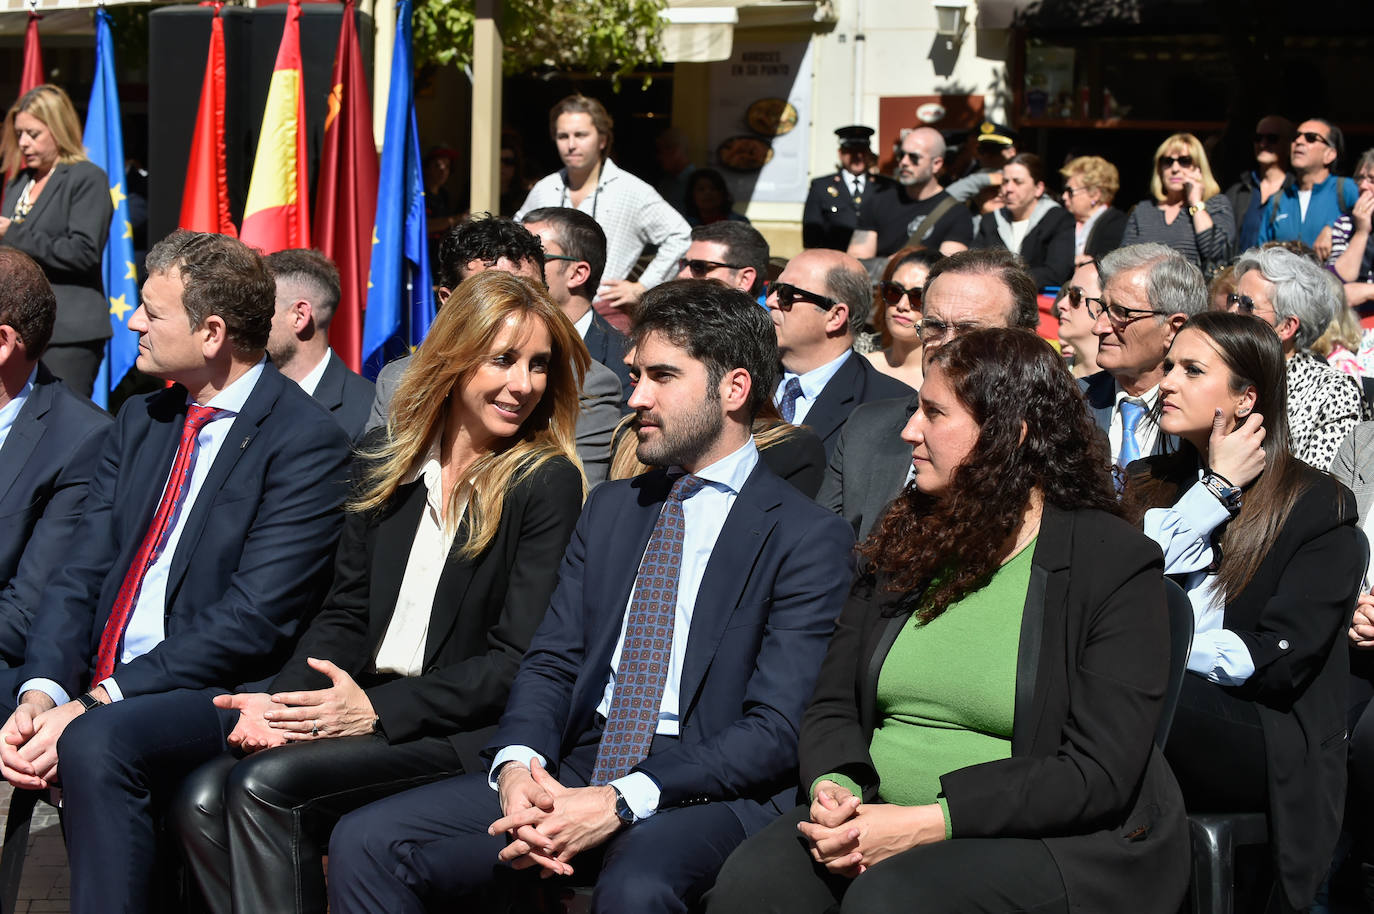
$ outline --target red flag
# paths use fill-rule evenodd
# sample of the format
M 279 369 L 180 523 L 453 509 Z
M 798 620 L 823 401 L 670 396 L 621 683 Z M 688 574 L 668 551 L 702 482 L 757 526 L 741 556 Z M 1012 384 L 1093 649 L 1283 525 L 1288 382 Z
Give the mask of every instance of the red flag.
M 289 0 L 284 30 L 266 102 L 248 195 L 245 204 L 240 237 L 245 244 L 259 249 L 265 254 L 285 249 L 310 247 L 308 166 L 299 19 L 301 15 L 301 0 Z
M 20 96 L 45 82 L 41 54 L 41 48 L 39 39 L 38 22 L 42 17 L 30 9 L 25 37 L 23 63 L 20 88 Z
M 355 24 L 354 0 L 346 0 L 334 65 L 319 171 L 313 235 L 320 250 L 332 259 L 340 271 L 341 299 L 330 328 L 330 344 L 352 371 L 361 372 L 362 315 L 367 292 L 378 181 L 378 159 L 373 132 L 368 87 Z
M 225 111 L 226 63 L 223 24 L 219 16 L 221 3 L 207 4 L 214 7 L 209 48 L 181 206 L 179 227 L 194 231 L 218 233 L 234 236 L 238 233 L 231 219 L 225 153 Z

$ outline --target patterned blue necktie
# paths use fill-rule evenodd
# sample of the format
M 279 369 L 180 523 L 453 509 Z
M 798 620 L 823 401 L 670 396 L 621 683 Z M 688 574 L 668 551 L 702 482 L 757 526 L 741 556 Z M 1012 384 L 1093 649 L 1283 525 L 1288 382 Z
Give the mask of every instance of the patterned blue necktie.
M 647 756 L 656 728 L 667 678 L 674 630 L 680 566 L 685 530 L 682 503 L 707 483 L 699 477 L 687 474 L 675 480 L 649 539 L 634 586 L 612 697 L 590 784 L 599 787 L 625 775 Z
M 1124 398 L 1119 405 L 1122 418 L 1122 437 L 1118 460 L 1118 464 L 1123 470 L 1132 462 L 1140 458 L 1140 450 L 1136 435 L 1136 430 L 1139 423 L 1146 411 L 1144 405 Z
M 779 406 L 781 417 L 788 423 L 794 423 L 797 401 L 803 394 L 798 376 L 793 376 L 786 381 Z

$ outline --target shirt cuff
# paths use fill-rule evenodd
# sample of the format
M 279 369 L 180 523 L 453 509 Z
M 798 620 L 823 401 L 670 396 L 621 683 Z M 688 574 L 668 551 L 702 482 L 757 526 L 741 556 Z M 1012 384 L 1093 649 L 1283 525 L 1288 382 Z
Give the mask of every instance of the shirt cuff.
M 488 784 L 494 790 L 498 790 L 498 777 L 502 766 L 507 762 L 514 762 L 526 768 L 532 758 L 537 758 L 541 764 L 546 766 L 547 762 L 542 755 L 526 746 L 520 745 L 515 745 L 504 748 L 496 754 L 489 769 Z
M 113 678 L 109 677 L 96 684 L 104 687 L 110 698 L 112 703 L 124 700 L 122 692 Z
M 1246 682 L 1255 672 L 1254 662 L 1243 640 L 1233 632 L 1223 629 L 1195 633 L 1187 664 L 1188 670 L 1222 686 L 1237 686 Z
M 623 777 L 610 782 L 608 786 L 615 788 L 619 791 L 637 820 L 647 819 L 656 813 L 661 794 L 660 786 L 647 773 L 635 771 Z
M 853 795 L 862 799 L 863 793 L 859 785 L 852 779 L 842 774 L 831 772 L 817 777 L 812 783 L 809 790 L 810 801 L 814 802 L 816 794 L 817 785 L 822 781 L 829 780 L 837 785 L 850 791 Z
M 58 706 L 68 703 L 71 699 L 65 689 L 54 681 L 43 678 L 29 679 L 21 685 L 16 696 L 22 696 L 26 691 L 37 690 L 49 696 Z
M 1174 506 L 1174 510 L 1185 520 L 1189 529 L 1200 535 L 1209 534 L 1232 516 L 1225 506 L 1210 490 L 1199 482 L 1187 491 Z

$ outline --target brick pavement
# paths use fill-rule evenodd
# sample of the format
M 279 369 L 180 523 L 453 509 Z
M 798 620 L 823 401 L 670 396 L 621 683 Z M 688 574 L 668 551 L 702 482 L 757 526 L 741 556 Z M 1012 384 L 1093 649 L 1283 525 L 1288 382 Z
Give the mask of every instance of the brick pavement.
M 29 837 L 29 843 L 14 914 L 69 914 L 69 881 L 65 849 L 61 836 L 56 810 L 41 802 L 35 810 Z M 0 781 L 0 837 L 8 813 L 12 788 Z

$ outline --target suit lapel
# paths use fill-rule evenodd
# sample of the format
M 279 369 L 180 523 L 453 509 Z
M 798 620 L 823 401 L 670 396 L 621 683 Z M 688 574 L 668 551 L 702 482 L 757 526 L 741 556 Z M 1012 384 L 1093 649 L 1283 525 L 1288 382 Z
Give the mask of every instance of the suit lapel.
M 327 356 L 328 363 L 313 395 L 314 399 L 324 407 L 332 412 L 338 410 L 344 403 L 344 368 L 342 361 L 331 349 Z
M 35 383 L 13 424 L 0 451 L 0 502 L 4 499 L 46 431 L 46 424 L 42 421 L 51 406 L 53 391 L 51 385 Z
M 435 592 L 424 654 L 424 661 L 426 666 L 432 662 L 440 647 L 444 644 L 456 622 L 468 588 L 472 580 L 475 564 L 475 559 L 459 559 L 458 552 L 468 537 L 468 516 L 466 512 L 461 520 Z
M 852 410 L 851 405 L 860 394 L 862 374 L 861 356 L 851 351 L 849 357 L 825 386 L 807 414 L 803 424 L 811 428 L 823 442 L 841 426 Z
M 1022 756 L 1029 753 L 1046 700 L 1045 690 L 1039 688 L 1038 669 L 1044 654 L 1045 630 L 1051 626 L 1059 632 L 1069 584 L 1068 561 L 1072 536 L 1072 516 L 1046 505 L 1032 561 L 1031 574 L 1022 616 L 1017 663 L 1012 742 L 1012 756 Z
M 751 579 L 751 572 L 776 523 L 769 514 L 779 503 L 777 498 L 764 494 L 758 480 L 760 471 L 767 471 L 761 460 L 736 498 L 722 527 L 703 575 L 694 605 L 679 687 L 679 716 L 685 717 L 693 702 L 725 629 Z
M 60 162 L 55 166 L 52 174 L 42 192 L 21 225 L 36 222 L 46 210 L 48 202 L 55 197 L 67 180 L 69 168 Z M 18 189 L 22 193 L 22 184 Z
M 401 501 L 395 510 L 380 521 L 370 535 L 373 545 L 370 570 L 371 579 L 369 607 L 382 612 L 369 612 L 369 629 L 377 644 L 390 623 L 409 558 L 409 553 L 426 499 L 426 490 L 422 482 L 416 481 L 397 491 Z M 374 604 L 374 594 L 385 604 L 385 608 Z
M 877 727 L 876 692 L 881 668 L 896 639 L 905 625 L 912 618 L 909 610 L 880 618 L 875 629 L 876 635 L 871 652 L 865 652 L 869 659 L 863 674 L 863 687 L 860 691 L 860 722 L 863 732 L 871 734 Z M 879 603 L 886 608 L 891 602 Z

